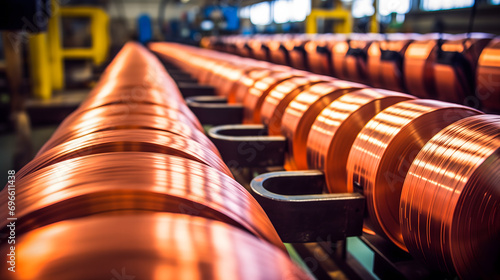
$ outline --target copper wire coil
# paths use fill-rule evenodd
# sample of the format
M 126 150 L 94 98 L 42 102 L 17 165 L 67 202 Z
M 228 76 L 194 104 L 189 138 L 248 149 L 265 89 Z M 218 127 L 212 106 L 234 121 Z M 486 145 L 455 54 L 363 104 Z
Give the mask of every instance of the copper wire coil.
M 482 52 L 479 58 L 476 76 L 476 97 L 482 105 L 483 110 L 491 112 L 500 112 L 500 37 L 495 37 Z
M 435 82 L 435 86 L 437 93 L 437 98 L 440 100 L 463 104 L 472 103 L 466 99 L 469 99 L 475 91 L 475 87 L 474 73 L 476 73 L 476 68 L 478 59 L 482 51 L 491 40 L 492 35 L 477 33 L 467 34 L 466 38 L 455 40 L 449 40 L 443 43 L 441 47 L 441 51 L 438 55 L 438 63 L 434 64 Z M 440 55 L 449 61 L 439 61 Z M 452 56 L 450 59 L 444 56 Z M 474 104 L 478 106 L 481 104 Z
M 92 279 L 128 278 L 147 279 L 277 279 L 312 279 L 291 261 L 287 254 L 267 243 L 255 238 L 247 233 L 224 223 L 187 215 L 160 213 L 155 214 L 137 213 L 119 215 L 87 217 L 58 223 L 35 230 L 18 239 L 17 252 L 21 257 L 17 261 L 16 273 L 12 273 L 7 270 L 7 264 L 3 262 L 0 277 L 4 279 L 42 280 L 65 279 L 85 280 Z M 2 246 L 1 252 L 5 255 L 9 253 L 8 246 Z
M 429 34 L 421 40 L 412 42 L 408 47 L 405 53 L 403 66 L 404 76 L 404 82 L 409 93 L 421 98 L 436 98 L 434 78 L 434 64 L 437 58 L 437 54 L 439 47 L 439 34 Z M 444 36 L 443 40 L 447 38 Z
M 16 178 L 22 178 L 28 174 L 44 167 L 64 160 L 91 154 L 97 154 L 110 152 L 133 151 L 154 152 L 179 156 L 194 160 L 215 168 L 231 176 L 231 172 L 219 156 L 217 150 L 211 150 L 207 147 L 200 144 L 194 140 L 167 131 L 138 129 L 129 129 L 125 130 L 118 130 L 100 131 L 74 139 L 59 145 L 41 154 L 23 167 L 20 171 L 16 173 Z
M 269 51 L 267 46 L 267 42 L 269 38 L 261 36 L 258 38 L 254 39 L 249 42 L 249 46 L 250 46 L 252 50 L 253 58 L 258 59 L 256 60 L 268 61 L 270 60 L 269 55 Z
M 304 45 L 305 52 L 307 53 L 307 62 L 309 70 L 314 73 L 325 75 L 331 75 L 331 66 L 329 65 L 330 61 L 329 55 L 326 53 L 321 53 L 317 51 L 318 47 L 322 48 L 326 48 L 327 42 L 324 40 L 319 39 L 317 40 L 312 40 L 308 42 Z
M 110 116 L 100 117 L 96 116 L 91 119 L 78 121 L 71 125 L 66 127 L 61 127 L 53 133 L 51 137 L 37 153 L 40 154 L 56 146 L 75 139 L 101 131 L 114 130 L 127 130 L 131 129 L 136 130 L 143 129 L 165 131 L 194 140 L 211 151 L 220 156 L 215 146 L 203 132 L 177 120 L 171 120 L 163 116 L 141 115 L 130 115 L 125 118 L 122 116 Z
M 84 156 L 56 163 L 34 172 L 16 181 L 16 205 L 18 209 L 16 216 L 20 222 L 16 230 L 19 234 L 54 222 L 111 211 L 126 210 L 182 213 L 219 220 L 241 228 L 272 243 L 280 248 L 284 248 L 271 223 L 262 209 L 249 193 L 233 179 L 222 172 L 195 161 L 175 156 L 146 152 L 114 152 Z M 1 201 L 7 203 L 7 191 L 3 190 Z M 9 223 L 5 218 L 1 228 Z
M 287 137 L 289 144 L 286 166 L 287 170 L 301 170 L 308 169 L 306 145 L 309 132 L 316 118 L 324 108 L 334 100 L 347 93 L 365 87 L 364 85 L 337 80 L 334 80 L 328 83 L 320 83 L 312 86 L 298 94 L 290 103 L 285 110 L 282 118 L 281 129 L 281 134 Z
M 216 89 L 218 95 L 225 96 L 229 96 L 231 95 L 234 99 L 234 94 L 231 94 L 237 91 L 238 84 L 243 77 L 248 73 L 256 70 L 263 69 L 263 67 L 252 65 L 244 65 L 246 66 L 239 65 L 235 65 L 235 69 L 227 69 L 227 71 L 222 72 L 220 77 L 220 81 L 218 81 Z
M 281 135 L 281 127 L 282 117 L 286 108 L 287 108 L 290 102 L 299 94 L 315 84 L 328 82 L 331 79 L 326 79 L 322 76 L 312 75 L 306 76 L 299 76 L 284 81 L 276 86 L 266 97 L 262 105 L 261 112 L 261 122 L 267 126 L 269 136 L 270 135 Z
M 409 45 L 415 36 L 414 34 L 397 34 L 385 39 L 387 40 L 376 41 L 371 44 L 367 52 L 368 56 L 367 61 L 367 71 L 371 86 L 378 88 L 382 88 L 402 92 L 406 92 L 403 76 L 403 61 L 405 53 Z
M 307 53 L 304 48 L 306 43 L 307 43 L 312 39 L 310 38 L 304 37 L 300 37 L 293 40 L 292 39 L 293 47 L 289 52 L 290 66 L 296 69 L 303 70 L 308 70 L 307 59 Z
M 138 91 L 131 90 L 126 91 L 122 91 L 109 93 L 108 95 L 96 96 L 90 96 L 80 105 L 79 110 L 90 110 L 98 107 L 117 104 L 126 104 L 132 107 L 138 104 L 150 104 L 163 106 L 163 107 L 180 111 L 183 114 L 190 119 L 192 123 L 199 123 L 199 122 L 194 114 L 187 106 L 183 100 L 180 104 L 176 99 L 172 100 L 168 98 L 170 97 L 164 93 L 154 90 L 136 90 Z
M 274 39 L 270 41 L 267 45 L 269 49 L 270 60 L 271 62 L 276 64 L 287 65 L 289 60 L 287 50 L 282 45 L 282 39 L 283 41 L 285 37 L 280 40 L 281 39 Z
M 411 165 L 402 190 L 400 206 L 400 220 L 404 241 L 410 253 L 430 266 L 453 275 L 456 272 L 461 279 L 498 279 L 500 275 L 499 263 L 500 259 L 500 194 L 499 190 L 500 174 L 500 117 L 495 115 L 479 115 L 460 120 L 448 126 L 435 136 L 424 146 Z
M 251 88 L 249 88 L 247 93 L 244 97 L 243 102 L 244 110 L 243 119 L 243 123 L 248 124 L 260 124 L 260 113 L 262 105 L 269 92 L 282 82 L 290 79 L 297 76 L 292 72 L 275 72 L 263 78 L 256 81 Z
M 343 68 L 346 78 L 350 81 L 358 82 L 362 83 L 366 82 L 367 76 L 367 67 L 366 56 L 368 49 L 373 41 L 368 38 L 362 38 L 364 39 L 351 40 L 348 42 L 349 46 L 349 49 L 346 53 L 343 63 L 344 63 Z M 337 60 L 340 57 L 336 57 Z
M 108 80 L 102 80 L 98 83 L 97 83 L 89 94 L 91 96 L 99 94 L 104 94 L 101 92 L 109 92 L 131 90 L 135 89 L 139 90 L 155 90 L 166 94 L 177 99 L 181 100 L 181 94 L 175 83 L 172 81 L 170 82 L 165 80 L 159 81 L 150 81 L 141 78 L 139 79 L 131 77 L 123 76 L 119 77 Z
M 442 129 L 460 119 L 481 113 L 468 107 L 432 100 L 412 100 L 398 103 L 385 109 L 369 121 L 359 133 L 351 148 L 347 163 L 347 183 L 348 189 L 354 189 L 354 182 L 362 188 L 367 200 L 367 205 L 369 216 L 368 225 L 379 234 L 386 237 L 403 250 L 407 250 L 404 244 L 399 221 L 399 206 L 402 186 L 409 168 L 417 154 L 425 144 L 429 140 Z
M 347 179 L 346 166 L 350 149 L 358 134 L 369 121 L 378 113 L 384 109 L 399 102 L 413 99 L 414 97 L 405 94 L 379 89 L 361 89 L 346 94 L 329 104 L 317 117 L 311 127 L 307 140 L 307 159 L 309 168 L 322 170 L 325 174 L 326 181 L 329 192 L 334 193 L 338 193 L 353 192 L 352 186 L 347 186 Z
M 268 69 L 260 68 L 256 68 L 258 69 L 253 69 L 241 77 L 234 87 L 234 91 L 230 92 L 228 96 L 228 103 L 242 103 L 250 88 L 253 87 L 256 82 L 257 81 L 270 75 L 275 71 Z
M 65 127 L 79 122 L 91 119 L 95 117 L 121 116 L 123 120 L 135 115 L 148 115 L 162 117 L 170 120 L 174 120 L 191 126 L 203 132 L 203 128 L 198 120 L 193 121 L 193 119 L 188 117 L 181 112 L 176 110 L 167 108 L 159 105 L 149 104 L 113 104 L 99 107 L 88 110 L 76 110 L 62 121 L 57 130 L 61 130 Z
M 177 94 L 171 94 L 157 89 L 142 87 L 130 87 L 118 89 L 111 88 L 98 91 L 92 91 L 86 100 L 81 104 L 80 108 L 86 107 L 87 108 L 92 108 L 114 103 L 147 103 L 168 106 L 177 109 L 182 107 L 180 106 L 186 106 L 184 101 L 181 96 L 177 96 Z

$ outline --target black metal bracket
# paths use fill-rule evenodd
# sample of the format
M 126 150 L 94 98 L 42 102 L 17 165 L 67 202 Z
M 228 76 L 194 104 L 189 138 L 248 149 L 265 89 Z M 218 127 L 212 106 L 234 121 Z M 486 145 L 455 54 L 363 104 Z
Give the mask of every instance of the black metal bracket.
M 281 238 L 283 242 L 294 243 L 331 241 L 342 240 L 350 236 L 358 236 L 362 234 L 363 220 L 365 208 L 365 197 L 358 193 L 324 194 L 325 180 L 323 173 L 314 169 L 308 171 L 274 172 L 257 176 L 251 183 L 251 192 L 266 212 Z
M 184 98 L 187 98 L 195 96 L 213 96 L 215 95 L 215 91 L 214 87 L 207 85 L 201 85 L 197 83 L 185 82 L 180 82 L 177 84 L 181 93 Z
M 186 99 L 187 104 L 203 125 L 213 125 L 236 124 L 241 124 L 243 119 L 243 104 L 227 104 L 227 97 L 215 96 L 194 96 Z
M 265 125 L 230 125 L 216 126 L 209 130 L 208 135 L 211 140 L 217 147 L 224 161 L 229 165 L 235 167 L 258 167 L 283 166 L 287 144 L 286 138 L 282 136 L 268 136 Z

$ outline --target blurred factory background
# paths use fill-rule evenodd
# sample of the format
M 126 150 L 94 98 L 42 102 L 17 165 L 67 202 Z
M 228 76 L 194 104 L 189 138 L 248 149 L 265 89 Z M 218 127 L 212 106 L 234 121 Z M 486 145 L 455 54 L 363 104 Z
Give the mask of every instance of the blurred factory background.
M 33 253 L 40 243 L 61 241 L 67 248 L 61 258 L 35 262 L 54 251 L 27 256 L 25 266 L 37 273 L 10 274 L 0 271 L 0 279 L 127 279 L 120 262 L 127 263 L 137 279 L 219 279 L 227 263 L 229 279 L 492 279 L 500 276 L 499 246 L 500 202 L 499 178 L 500 120 L 500 0 L 31 0 L 3 0 L 0 4 L 0 176 L 14 169 L 27 190 L 18 202 L 27 208 L 19 235 L 22 253 Z M 180 210 L 173 191 L 158 204 L 156 190 L 105 190 L 111 199 L 88 193 L 54 202 L 71 184 L 97 165 L 121 178 L 130 169 L 163 182 L 160 175 L 134 169 L 132 161 L 151 162 L 151 170 L 171 161 L 183 168 L 182 176 L 169 169 L 160 174 L 182 178 L 202 174 L 184 187 L 186 198 L 199 181 L 207 193 L 187 200 L 196 204 L 193 210 Z M 197 238 L 180 234 L 168 239 L 169 245 L 182 244 L 167 257 L 173 271 L 162 267 L 161 251 L 167 248 L 144 242 L 120 256 L 123 243 L 106 242 L 113 264 L 110 274 L 104 257 L 93 275 L 92 252 L 72 245 L 94 237 L 89 229 L 107 224 L 104 234 L 110 241 L 120 227 L 134 227 L 132 221 L 142 224 L 151 235 L 164 225 L 203 232 Z M 221 193 L 239 197 L 236 206 L 198 206 L 210 200 L 216 201 Z M 105 110 L 119 110 L 125 104 L 135 119 L 129 123 Z M 191 254 L 197 261 L 183 263 L 184 243 L 203 248 Z M 57 180 L 58 187 L 50 187 L 51 174 L 64 168 L 67 160 L 69 176 Z M 141 265 L 127 257 L 145 250 L 152 261 Z M 219 233 L 231 237 L 227 244 L 208 239 Z M 130 244 L 141 232 L 133 230 L 123 235 Z M 73 278 L 64 271 L 78 266 L 81 276 Z M 118 172 L 109 166 L 122 160 L 125 171 Z M 219 249 L 237 259 L 213 257 Z M 81 266 L 60 260 L 80 256 Z M 395 186 L 381 182 L 397 173 Z M 134 214 L 124 220 L 107 212 Z M 249 134 L 265 138 L 241 140 L 237 137 Z M 172 144 L 178 135 L 188 144 Z M 7 185 L 0 198 L 7 205 Z M 250 254 L 237 253 L 238 243 Z M 159 234 L 151 237 L 157 243 L 164 241 Z M 74 240 L 61 233 L 69 228 Z M 271 173 L 266 172 L 300 172 L 307 169 L 312 173 Z M 81 202 L 73 214 L 72 201 Z M 424 184 L 426 192 L 413 195 Z M 144 185 L 154 186 L 156 181 L 139 182 Z M 214 184 L 222 188 L 207 192 Z M 95 243 L 88 246 L 100 254 Z M 122 179 L 123 185 L 136 181 Z M 152 212 L 172 215 L 152 216 Z M 53 213 L 55 218 L 49 218 L 43 213 Z M 301 194 L 294 205 L 293 196 Z M 257 237 L 248 242 L 246 235 Z

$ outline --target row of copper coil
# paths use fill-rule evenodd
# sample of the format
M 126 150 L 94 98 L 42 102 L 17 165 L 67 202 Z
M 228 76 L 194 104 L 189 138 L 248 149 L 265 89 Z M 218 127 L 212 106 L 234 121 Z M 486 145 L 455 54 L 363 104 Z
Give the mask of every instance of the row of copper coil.
M 372 231 L 386 238 L 433 269 L 466 279 L 481 276 L 485 278 L 499 277 L 500 197 L 500 179 L 498 175 L 498 154 L 500 150 L 500 116 L 486 115 L 471 107 L 429 99 L 418 99 L 410 95 L 349 82 L 224 53 L 170 43 L 152 43 L 149 47 L 167 60 L 190 73 L 202 83 L 214 86 L 219 94 L 227 97 L 230 102 L 244 105 L 244 124 L 261 123 L 267 127 L 269 135 L 283 135 L 289 142 L 285 170 L 315 169 L 324 171 L 328 193 L 362 192 L 366 196 L 368 212 L 365 225 L 367 232 Z
M 319 74 L 332 76 L 341 79 L 369 84 L 374 87 L 409 93 L 418 97 L 436 99 L 470 106 L 491 112 L 500 113 L 500 53 L 500 37 L 494 38 L 492 34 L 474 33 L 457 35 L 443 34 L 351 34 L 347 35 L 337 34 L 260 35 L 250 36 L 205 37 L 201 43 L 204 47 L 289 66 Z
M 197 119 L 188 108 L 175 83 L 155 56 L 145 48 L 135 43 L 127 43 L 103 73 L 99 82 L 79 108 L 63 122 L 33 160 L 15 174 L 15 194 L 7 186 L 0 194 L 1 204 L 7 207 L 10 196 L 15 195 L 15 220 L 9 219 L 7 211 L 1 211 L 2 244 L 0 249 L 6 261 L 2 261 L 1 279 L 276 279 L 310 279 L 307 275 L 289 259 L 284 246 L 264 211 L 256 201 L 232 176 L 213 143 L 209 141 Z M 3 237 L 11 235 L 9 224 L 15 222 L 15 248 Z M 14 272 L 8 271 L 9 261 L 17 261 Z

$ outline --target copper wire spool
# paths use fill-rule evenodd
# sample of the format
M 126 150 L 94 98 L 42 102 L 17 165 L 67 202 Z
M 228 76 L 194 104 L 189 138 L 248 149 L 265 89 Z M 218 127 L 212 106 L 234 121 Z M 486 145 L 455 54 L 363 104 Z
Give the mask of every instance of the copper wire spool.
M 414 34 L 390 34 L 393 35 L 384 40 L 372 42 L 367 52 L 368 56 L 367 61 L 367 71 L 371 86 L 381 88 L 402 92 L 406 92 L 403 76 L 403 63 L 405 52 L 415 36 Z
M 180 102 L 176 100 L 170 100 L 168 95 L 163 92 L 152 90 L 129 90 L 125 91 L 110 92 L 106 95 L 102 94 L 89 96 L 79 107 L 80 110 L 88 110 L 103 106 L 117 104 L 126 104 L 132 107 L 138 104 L 148 104 L 159 105 L 171 109 L 177 110 L 187 117 L 194 123 L 199 123 L 195 115 L 188 108 L 184 101 Z
M 362 36 L 364 37 L 351 39 L 348 43 L 349 44 L 349 48 L 344 58 L 344 63 L 343 67 L 346 78 L 351 81 L 363 83 L 366 82 L 367 76 L 367 63 L 366 58 L 368 49 L 374 40 L 372 38 Z
M 217 149 L 204 133 L 199 130 L 178 121 L 169 119 L 163 116 L 139 115 L 131 115 L 127 117 L 119 116 L 93 117 L 92 119 L 82 120 L 66 127 L 60 127 L 44 145 L 37 154 L 41 154 L 49 149 L 66 142 L 73 140 L 101 131 L 115 130 L 142 129 L 164 131 L 188 138 L 197 142 L 208 149 L 218 155 Z
M 218 95 L 235 98 L 235 93 L 239 85 L 240 81 L 244 76 L 253 71 L 266 68 L 265 65 L 258 66 L 253 64 L 249 65 L 239 65 L 234 65 L 234 69 L 227 69 L 227 71 L 222 72 L 220 77 L 220 81 L 218 81 L 216 89 Z
M 316 84 L 298 94 L 290 103 L 284 112 L 282 119 L 281 131 L 283 135 L 287 137 L 289 144 L 286 167 L 289 170 L 301 170 L 308 169 L 306 145 L 309 132 L 316 118 L 324 108 L 334 100 L 347 93 L 365 87 L 364 85 L 337 80 L 334 80 L 328 83 L 324 83 Z
M 35 230 L 17 240 L 16 253 L 20 256 L 17 261 L 16 273 L 8 272 L 6 263 L 2 261 L 2 271 L 0 275 L 2 279 L 44 280 L 63 279 L 85 280 L 92 279 L 132 279 L 248 279 L 312 279 L 292 262 L 286 253 L 263 241 L 256 238 L 241 230 L 220 222 L 202 218 L 178 214 L 139 214 L 131 213 L 120 215 L 87 217 L 58 223 Z M 1 252 L 5 255 L 9 253 L 8 245 L 3 244 Z
M 261 109 L 261 122 L 267 126 L 268 134 L 272 136 L 281 135 L 281 124 L 283 115 L 290 102 L 299 94 L 315 84 L 327 82 L 331 80 L 323 76 L 311 75 L 306 76 L 300 76 L 289 79 L 279 84 L 266 96 Z
M 252 54 L 254 59 L 260 60 L 263 61 L 269 61 L 269 50 L 267 46 L 267 41 L 270 39 L 265 36 L 266 35 L 262 35 L 250 40 L 249 45 L 252 50 Z
M 346 55 L 349 49 L 349 45 L 347 40 L 343 41 L 336 42 L 332 47 L 331 52 L 333 76 L 339 79 L 347 80 L 349 78 L 348 77 L 344 69 L 344 63 Z
M 500 112 L 500 37 L 495 37 L 482 52 L 479 58 L 476 78 L 476 97 L 482 105 L 483 110 L 491 112 Z
M 304 37 L 300 37 L 292 39 L 293 47 L 289 50 L 290 66 L 296 69 L 304 70 L 308 70 L 307 59 L 307 53 L 304 48 L 306 43 L 310 41 L 311 38 Z
M 322 170 L 325 174 L 326 181 L 329 192 L 334 193 L 354 192 L 352 186 L 347 186 L 347 179 L 346 166 L 350 149 L 358 134 L 369 121 L 377 114 L 384 109 L 399 102 L 414 99 L 410 95 L 379 89 L 361 89 L 346 94 L 326 106 L 316 118 L 311 127 L 307 140 L 307 159 L 309 168 Z
M 273 63 L 283 65 L 288 65 L 289 63 L 288 51 L 286 49 L 282 44 L 283 41 L 285 41 L 291 37 L 288 36 L 283 36 L 280 38 L 276 38 L 276 37 L 269 42 L 268 41 L 267 47 L 268 45 L 269 51 L 270 61 Z
M 152 152 L 180 156 L 200 162 L 217 169 L 232 177 L 231 172 L 219 156 L 217 150 L 210 150 L 209 147 L 204 146 L 194 140 L 167 131 L 138 129 L 128 129 L 126 130 L 118 130 L 100 131 L 68 141 L 48 150 L 34 159 L 23 167 L 20 171 L 16 173 L 16 178 L 21 178 L 30 173 L 52 164 L 65 160 L 86 155 L 112 152 L 133 151 Z
M 269 92 L 282 82 L 297 76 L 292 72 L 275 72 L 263 78 L 256 81 L 251 88 L 249 88 L 247 93 L 244 97 L 243 102 L 244 110 L 243 119 L 243 123 L 248 124 L 259 124 L 261 119 L 260 113 L 262 105 Z
M 461 279 L 498 279 L 500 275 L 500 240 L 500 194 L 499 190 L 500 174 L 500 117 L 496 115 L 481 115 L 470 117 L 453 123 L 436 135 L 424 146 L 411 165 L 402 190 L 400 206 L 400 220 L 404 241 L 410 253 L 430 266 L 453 275 L 456 273 Z
M 468 107 L 432 100 L 412 100 L 398 103 L 385 109 L 369 121 L 359 133 L 351 148 L 347 163 L 347 183 L 348 189 L 355 189 L 355 183 L 362 188 L 366 197 L 369 216 L 368 225 L 377 233 L 388 238 L 401 249 L 407 250 L 404 244 L 399 221 L 399 206 L 402 186 L 409 168 L 417 154 L 425 144 L 429 140 L 442 129 L 456 121 L 473 115 L 480 114 L 480 112 Z
M 332 51 L 333 47 L 337 42 L 346 40 L 345 36 L 341 34 L 320 34 L 322 35 L 317 35 L 318 37 L 310 41 L 303 46 L 307 54 L 307 62 L 309 70 L 314 73 L 325 75 L 333 75 L 332 62 Z
M 283 249 L 283 246 L 271 223 L 260 206 L 246 190 L 233 179 L 222 172 L 195 161 L 175 156 L 146 152 L 114 152 L 84 156 L 56 163 L 34 172 L 16 181 L 18 191 L 16 195 L 17 217 L 20 223 L 16 230 L 19 234 L 54 222 L 112 211 L 148 211 L 182 213 L 214 219 L 239 227 Z M 5 189 L 1 194 L 2 203 L 7 203 L 7 193 Z M 2 223 L 2 229 L 8 224 L 6 213 Z
M 197 119 L 194 123 L 193 118 L 189 118 L 181 112 L 176 110 L 167 108 L 159 105 L 149 104 L 113 104 L 90 109 L 92 110 L 76 110 L 71 114 L 59 125 L 58 130 L 60 130 L 67 126 L 96 117 L 121 116 L 123 120 L 135 115 L 146 115 L 162 117 L 189 125 L 203 132 L 203 128 Z
M 256 83 L 256 82 L 269 76 L 278 73 L 286 72 L 290 72 L 291 68 L 284 66 L 280 67 L 274 67 L 269 69 L 259 68 L 253 69 L 240 78 L 240 79 L 235 85 L 234 90 L 229 93 L 228 99 L 228 103 L 242 103 L 250 90 Z
M 464 104 L 472 103 L 468 99 L 474 96 L 475 86 L 474 74 L 476 73 L 477 61 L 482 51 L 491 40 L 492 35 L 479 33 L 468 34 L 466 38 L 455 40 L 449 40 L 443 43 L 440 52 L 438 52 L 438 58 L 437 62 L 434 66 L 435 80 L 435 85 L 438 99 L 440 100 Z M 473 104 L 477 106 L 480 104 Z
M 439 47 L 439 34 L 428 34 L 421 39 L 423 40 L 414 41 L 409 45 L 405 54 L 403 66 L 404 76 L 404 82 L 409 93 L 421 98 L 431 98 L 436 99 L 436 93 L 434 79 L 434 64 L 437 58 L 437 54 Z M 449 36 L 445 36 L 441 39 L 445 40 Z

